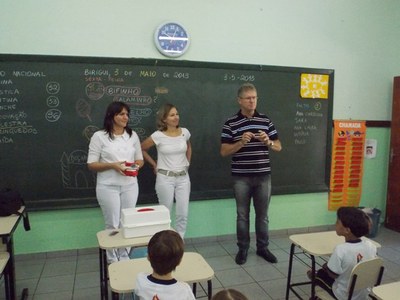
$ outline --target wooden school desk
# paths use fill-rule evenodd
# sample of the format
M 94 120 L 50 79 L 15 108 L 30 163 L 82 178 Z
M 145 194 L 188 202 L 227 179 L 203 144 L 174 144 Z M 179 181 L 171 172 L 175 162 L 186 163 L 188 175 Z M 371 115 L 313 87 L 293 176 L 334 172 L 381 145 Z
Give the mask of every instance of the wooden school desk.
M 151 236 L 140 237 L 132 238 L 124 238 L 122 234 L 121 230 L 104 230 L 97 233 L 97 237 L 99 246 L 99 253 L 100 275 L 100 279 L 101 299 L 108 299 L 108 274 L 106 250 L 111 249 L 130 247 L 138 247 L 147 246 Z M 115 234 L 113 233 L 118 232 Z
M 9 259 L 8 264 L 5 271 L 5 285 L 6 299 L 16 299 L 15 270 L 14 250 L 13 235 L 19 223 L 22 218 L 22 214 L 18 215 L 17 214 L 5 217 L 0 217 L 0 236 L 2 240 L 2 243 L 6 245 L 6 250 L 9 254 Z M 24 289 L 22 293 L 22 300 L 27 296 L 28 290 Z M 22 213 L 26 210 L 24 206 L 20 208 L 20 213 Z
M 134 292 L 137 274 L 141 272 L 145 272 L 151 274 L 152 270 L 150 263 L 147 258 L 137 258 L 139 259 L 134 259 L 116 262 L 109 265 L 110 286 L 112 291 L 112 299 L 119 299 L 119 293 L 130 293 Z M 193 284 L 193 292 L 196 297 L 196 288 L 197 282 L 203 281 L 207 281 L 208 287 L 208 299 L 211 299 L 212 293 L 212 279 L 214 276 L 214 271 L 199 253 L 191 252 L 185 252 L 181 262 L 173 273 L 174 278 L 178 280 Z
M 322 232 L 299 234 L 288 236 L 292 243 L 290 251 L 288 273 L 286 295 L 287 300 L 289 297 L 289 292 L 292 291 L 299 299 L 303 299 L 301 297 L 293 287 L 302 285 L 311 284 L 311 299 L 313 299 L 315 295 L 315 290 L 314 279 L 316 268 L 316 264 L 315 257 L 322 257 L 331 255 L 337 245 L 345 242 L 344 237 L 338 236 L 335 231 L 330 231 L 326 232 Z M 291 278 L 293 259 L 294 255 L 302 262 L 310 267 L 312 272 L 313 277 L 311 281 L 294 283 L 291 283 Z M 379 248 L 380 244 L 362 236 L 362 239 L 369 240 Z M 303 256 L 308 257 L 311 261 L 311 265 L 303 260 Z M 296 246 L 299 251 L 295 252 Z
M 375 297 L 380 300 L 398 300 L 400 297 L 400 281 L 396 282 L 390 283 L 380 285 L 372 288 L 372 291 Z

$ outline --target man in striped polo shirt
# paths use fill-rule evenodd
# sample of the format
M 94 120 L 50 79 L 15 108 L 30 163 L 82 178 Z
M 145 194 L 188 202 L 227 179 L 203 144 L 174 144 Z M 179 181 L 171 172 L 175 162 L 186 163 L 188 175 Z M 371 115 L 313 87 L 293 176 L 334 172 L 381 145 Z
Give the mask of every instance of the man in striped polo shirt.
M 256 87 L 250 83 L 245 83 L 238 89 L 237 98 L 240 107 L 240 111 L 226 121 L 222 129 L 220 154 L 224 157 L 232 154 L 231 167 L 231 172 L 233 180 L 233 190 L 236 201 L 237 213 L 237 244 L 239 249 L 235 260 L 238 265 L 244 264 L 247 260 L 248 249 L 250 244 L 249 219 L 251 198 L 253 198 L 256 219 L 255 221 L 257 254 L 269 262 L 276 263 L 277 259 L 268 249 L 269 240 L 268 227 L 268 210 L 271 194 L 271 172 L 269 156 L 269 150 L 281 151 L 282 147 L 278 137 L 278 133 L 273 123 L 265 114 L 259 113 L 256 109 L 258 97 Z

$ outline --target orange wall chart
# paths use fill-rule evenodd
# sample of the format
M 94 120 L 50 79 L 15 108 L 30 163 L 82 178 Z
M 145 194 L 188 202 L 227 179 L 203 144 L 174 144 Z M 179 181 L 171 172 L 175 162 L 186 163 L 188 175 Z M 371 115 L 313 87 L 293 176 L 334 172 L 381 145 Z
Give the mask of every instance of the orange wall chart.
M 334 132 L 332 148 L 332 156 L 329 201 L 328 205 L 329 210 L 336 210 L 341 206 L 359 206 L 362 188 L 363 161 L 364 147 L 366 131 L 365 121 L 336 120 L 334 123 Z

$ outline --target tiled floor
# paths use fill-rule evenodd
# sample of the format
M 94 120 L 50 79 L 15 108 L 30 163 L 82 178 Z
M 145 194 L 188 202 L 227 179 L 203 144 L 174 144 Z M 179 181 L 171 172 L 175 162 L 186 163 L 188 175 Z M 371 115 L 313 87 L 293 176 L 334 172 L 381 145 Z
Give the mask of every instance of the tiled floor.
M 234 236 L 227 236 L 186 240 L 186 251 L 196 251 L 203 255 L 215 272 L 215 276 L 213 280 L 213 294 L 223 288 L 231 287 L 240 290 L 252 300 L 284 299 L 285 295 L 290 244 L 289 235 L 311 231 L 332 230 L 332 228 L 319 228 L 275 231 L 271 232 L 270 249 L 278 258 L 279 262 L 275 264 L 269 264 L 255 254 L 254 243 L 250 250 L 247 263 L 242 266 L 237 266 L 234 260 L 237 248 Z M 20 294 L 23 288 L 29 288 L 29 299 L 39 300 L 88 299 L 100 299 L 98 248 L 37 254 L 33 255 L 20 255 L 16 257 L 17 290 Z M 400 281 L 400 234 L 382 227 L 374 240 L 382 244 L 378 252 L 385 262 L 385 269 L 383 282 Z M 308 268 L 299 261 L 294 261 L 293 277 L 295 281 L 306 280 L 305 275 Z M 203 288 L 207 285 L 203 283 L 197 287 L 197 299 L 207 299 Z M 301 293 L 308 299 L 309 287 L 302 287 Z M 2 279 L 0 293 L 0 299 L 4 299 L 4 284 Z M 145 249 L 137 249 L 137 255 L 143 254 Z M 131 299 L 130 295 L 124 295 L 123 299 Z M 291 292 L 290 299 L 296 299 Z

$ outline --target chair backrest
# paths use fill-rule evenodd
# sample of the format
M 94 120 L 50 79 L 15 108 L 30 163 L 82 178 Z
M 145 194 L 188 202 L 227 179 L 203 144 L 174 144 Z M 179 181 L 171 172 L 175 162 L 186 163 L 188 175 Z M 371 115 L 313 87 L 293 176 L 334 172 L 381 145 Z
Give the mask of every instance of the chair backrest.
M 373 258 L 359 262 L 353 269 L 351 275 L 351 279 L 349 287 L 349 299 L 351 299 L 353 292 L 362 289 L 371 288 L 380 284 L 382 279 L 384 268 L 382 259 L 378 257 Z

